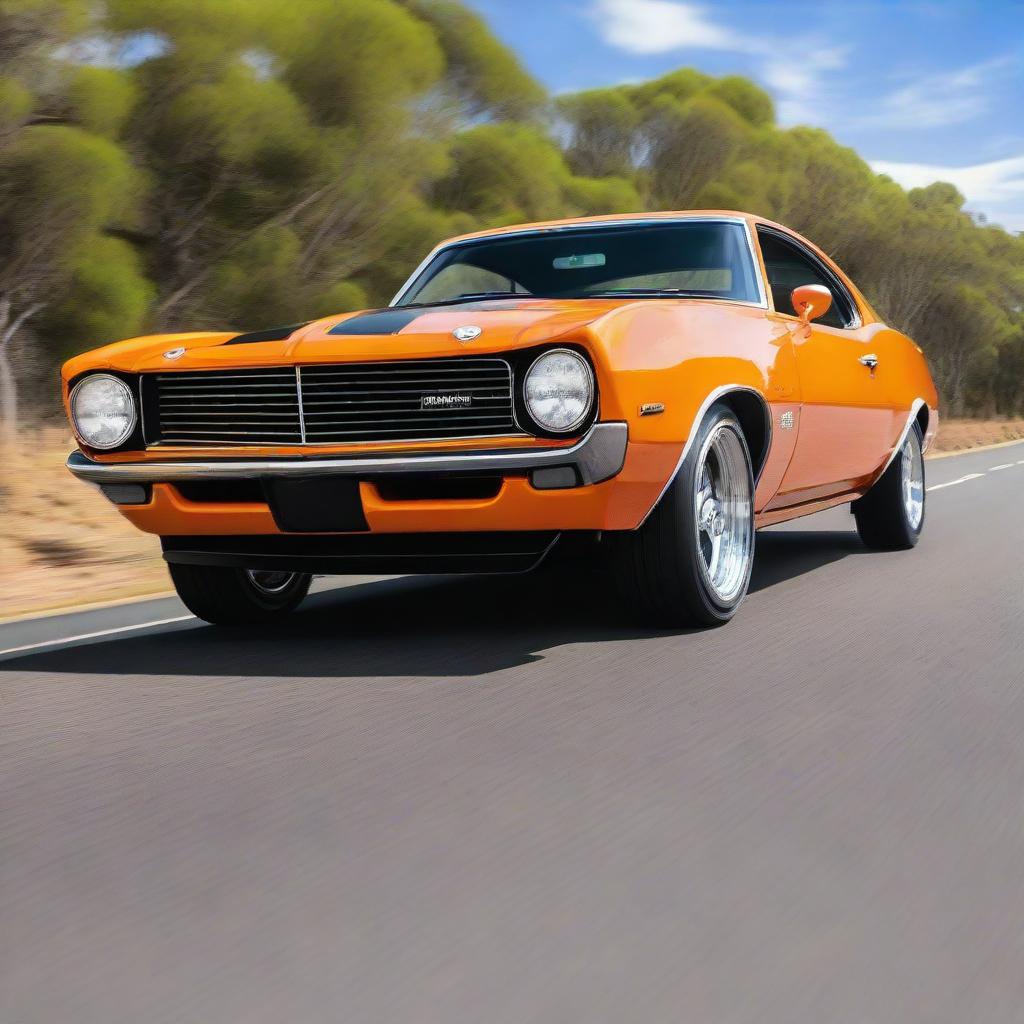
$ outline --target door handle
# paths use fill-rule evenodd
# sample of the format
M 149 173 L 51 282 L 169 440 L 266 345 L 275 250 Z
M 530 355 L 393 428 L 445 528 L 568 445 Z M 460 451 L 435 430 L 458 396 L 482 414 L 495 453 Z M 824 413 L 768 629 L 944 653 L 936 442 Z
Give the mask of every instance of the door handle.
M 858 361 L 863 365 L 869 368 L 870 374 L 873 379 L 875 375 L 875 371 L 879 361 L 877 355 L 870 353 L 859 357 Z

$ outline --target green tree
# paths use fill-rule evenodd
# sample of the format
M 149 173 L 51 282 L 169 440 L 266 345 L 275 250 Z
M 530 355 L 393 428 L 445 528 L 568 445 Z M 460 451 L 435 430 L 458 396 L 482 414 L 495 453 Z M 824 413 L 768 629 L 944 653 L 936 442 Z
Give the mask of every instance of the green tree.
M 367 278 L 361 287 L 380 295 L 386 274 L 369 270 L 377 263 L 386 264 L 395 221 L 420 204 L 422 193 L 449 170 L 448 139 L 463 116 L 529 111 L 544 97 L 540 89 L 488 32 L 482 21 L 454 4 L 368 0 L 342 5 L 329 0 L 296 0 L 284 11 L 268 0 L 246 0 L 244 7 L 207 0 L 183 17 L 179 5 L 147 0 L 114 0 L 113 23 L 119 30 L 155 34 L 166 40 L 166 52 L 133 72 L 140 95 L 132 133 L 154 186 L 137 241 L 144 249 L 160 296 L 153 315 L 156 326 L 259 322 L 263 315 L 299 319 L 342 281 Z M 262 284 L 258 292 L 242 284 L 255 274 Z
M 617 88 L 591 90 L 558 98 L 557 110 L 569 127 L 569 140 L 565 156 L 574 172 L 587 177 L 631 177 L 635 170 L 635 152 L 640 121 L 640 112 L 625 90 Z
M 405 0 L 406 7 L 433 28 L 447 63 L 445 89 L 458 105 L 457 117 L 463 121 L 485 117 L 506 120 L 530 120 L 538 117 L 549 101 L 542 86 L 526 72 L 516 55 L 494 36 L 482 17 L 453 0 Z
M 45 360 L 147 328 L 257 327 L 387 302 L 428 249 L 445 236 L 513 222 L 650 209 L 712 207 L 748 210 L 786 223 L 816 241 L 848 270 L 883 315 L 925 347 L 949 409 L 1019 411 L 1024 404 L 1024 240 L 970 217 L 958 192 L 947 184 L 906 192 L 820 129 L 776 127 L 772 99 L 747 79 L 681 68 L 646 82 L 602 88 L 551 99 L 477 14 L 457 0 L 171 0 L 0 0 L 0 395 L 5 423 L 15 421 L 14 343 Z
M 12 438 L 17 422 L 17 390 L 10 360 L 10 346 L 20 330 L 43 313 L 56 313 L 85 282 L 89 272 L 87 260 L 95 260 L 104 238 L 103 230 L 129 212 L 137 192 L 137 178 L 125 153 L 112 142 L 78 128 L 38 126 L 24 130 L 17 141 L 0 156 L 0 402 L 5 437 Z M 145 287 L 136 269 L 122 262 L 118 286 L 136 294 Z M 138 326 L 138 307 L 129 302 L 120 306 L 127 315 L 112 319 L 119 331 Z M 121 301 L 109 283 L 99 307 L 115 310 Z M 96 307 L 84 315 L 96 315 Z
M 133 264 L 113 254 L 105 230 L 129 214 L 139 195 L 138 180 L 128 157 L 114 137 L 131 104 L 130 91 L 115 73 L 75 66 L 62 56 L 61 49 L 90 25 L 90 5 L 81 0 L 0 0 L 0 423 L 0 432 L 11 441 L 18 423 L 18 388 L 11 355 L 16 340 L 33 330 L 44 360 L 66 352 L 63 336 L 46 329 L 46 321 L 61 323 L 61 313 L 79 296 L 88 279 L 106 275 L 106 286 L 92 290 L 90 303 L 78 311 L 79 323 L 91 321 L 105 331 L 132 333 L 141 322 L 149 287 Z M 102 269 L 95 263 L 99 252 L 111 253 L 111 263 Z
M 518 124 L 484 124 L 458 135 L 452 144 L 452 170 L 434 189 L 434 198 L 444 209 L 465 212 L 480 226 L 507 224 L 602 212 L 625 212 L 640 208 L 639 196 L 628 180 L 613 178 L 581 178 L 573 175 L 562 153 L 549 136 L 534 126 Z

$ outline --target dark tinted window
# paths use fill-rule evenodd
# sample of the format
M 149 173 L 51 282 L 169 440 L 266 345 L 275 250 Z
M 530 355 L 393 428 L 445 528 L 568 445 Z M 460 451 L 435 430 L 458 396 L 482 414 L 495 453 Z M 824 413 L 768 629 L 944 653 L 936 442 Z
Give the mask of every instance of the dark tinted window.
M 776 311 L 796 316 L 791 299 L 792 290 L 800 285 L 815 284 L 826 286 L 832 294 L 833 302 L 828 312 L 815 322 L 842 329 L 854 322 L 854 311 L 851 298 L 836 277 L 821 264 L 794 244 L 771 231 L 759 229 L 758 236 Z
M 562 298 L 636 294 L 720 298 L 759 302 L 755 270 L 744 225 L 738 223 L 696 221 L 557 230 L 483 239 L 454 246 L 438 254 L 408 290 L 400 304 L 452 301 L 485 293 L 518 294 Z

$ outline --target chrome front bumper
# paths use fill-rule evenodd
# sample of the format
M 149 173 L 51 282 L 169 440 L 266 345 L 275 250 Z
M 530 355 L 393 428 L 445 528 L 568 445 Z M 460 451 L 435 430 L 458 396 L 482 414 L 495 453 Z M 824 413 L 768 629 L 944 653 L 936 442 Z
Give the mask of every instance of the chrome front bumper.
M 270 477 L 348 476 L 373 477 L 388 474 L 444 473 L 455 472 L 532 474 L 535 485 L 543 489 L 597 484 L 618 474 L 624 463 L 629 429 L 625 422 L 595 423 L 583 438 L 571 447 L 474 451 L 376 456 L 329 457 L 314 456 L 262 458 L 216 458 L 107 463 L 96 462 L 77 450 L 67 460 L 68 469 L 79 479 L 100 484 L 139 483 L 172 483 L 176 481 L 256 479 Z M 574 470 L 574 482 L 567 483 L 568 474 L 557 471 Z

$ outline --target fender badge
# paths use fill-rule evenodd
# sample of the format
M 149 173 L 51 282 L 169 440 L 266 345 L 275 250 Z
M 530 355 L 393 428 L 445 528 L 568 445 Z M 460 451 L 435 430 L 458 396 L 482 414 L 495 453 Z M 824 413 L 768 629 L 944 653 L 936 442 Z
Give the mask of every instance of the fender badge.
M 640 406 L 639 413 L 640 416 L 647 416 L 661 414 L 664 410 L 666 406 L 662 403 L 645 403 Z
M 477 339 L 481 334 L 483 329 L 478 326 L 468 325 L 458 327 L 452 331 L 453 336 L 461 342 L 467 342 Z
M 178 359 L 185 354 L 186 350 L 184 347 L 177 347 L 163 353 L 163 357 L 168 360 L 174 360 Z
M 785 430 L 791 430 L 794 426 L 794 414 L 792 411 L 788 411 L 781 414 L 779 422 L 780 429 Z

